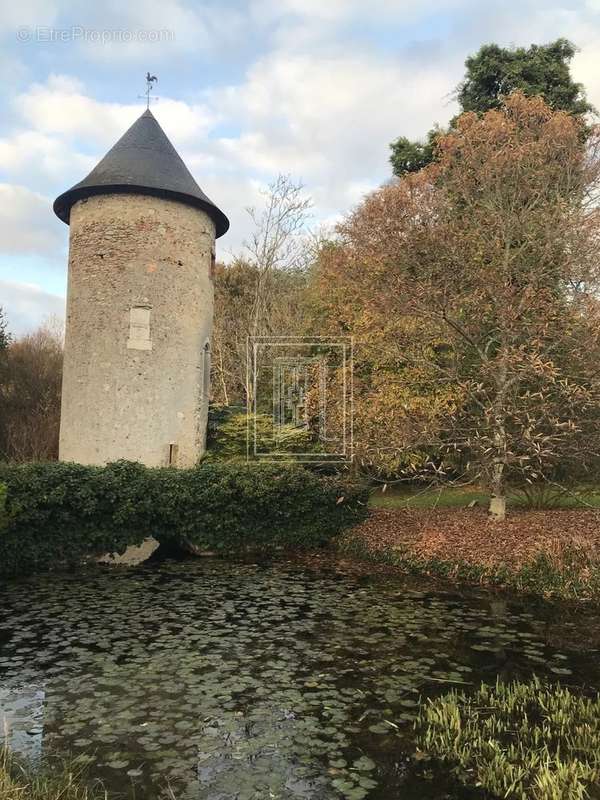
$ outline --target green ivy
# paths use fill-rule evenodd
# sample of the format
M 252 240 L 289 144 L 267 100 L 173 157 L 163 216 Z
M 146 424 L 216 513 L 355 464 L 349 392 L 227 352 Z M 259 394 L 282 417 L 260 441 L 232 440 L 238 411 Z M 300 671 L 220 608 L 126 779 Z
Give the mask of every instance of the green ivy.
M 82 559 L 109 552 L 123 553 L 129 544 L 139 544 L 150 535 L 162 542 L 221 552 L 277 548 L 288 546 L 318 547 L 364 514 L 368 495 L 366 488 L 336 477 L 321 477 L 296 465 L 267 465 L 228 463 L 203 463 L 193 469 L 148 468 L 136 463 L 120 461 L 100 468 L 69 463 L 32 464 L 0 467 L 0 480 L 6 487 L 6 528 L 0 535 L 0 574 L 10 574 L 79 563 Z

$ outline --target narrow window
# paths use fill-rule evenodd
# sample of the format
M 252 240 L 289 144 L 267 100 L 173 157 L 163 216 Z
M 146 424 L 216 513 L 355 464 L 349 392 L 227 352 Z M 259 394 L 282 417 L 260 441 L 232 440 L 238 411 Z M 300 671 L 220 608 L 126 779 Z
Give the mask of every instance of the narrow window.
M 210 271 L 209 275 L 211 280 L 214 280 L 216 264 L 216 256 L 215 249 L 211 247 L 211 256 Z
M 210 343 L 207 341 L 204 346 L 203 350 L 202 365 L 202 398 L 208 400 L 210 393 L 210 376 L 211 366 Z
M 151 308 L 148 306 L 134 306 L 130 309 L 129 322 L 129 336 L 127 344 L 128 349 L 149 350 L 153 349 L 150 334 L 150 322 Z
M 178 446 L 176 443 L 169 443 L 168 466 L 174 466 L 177 464 Z

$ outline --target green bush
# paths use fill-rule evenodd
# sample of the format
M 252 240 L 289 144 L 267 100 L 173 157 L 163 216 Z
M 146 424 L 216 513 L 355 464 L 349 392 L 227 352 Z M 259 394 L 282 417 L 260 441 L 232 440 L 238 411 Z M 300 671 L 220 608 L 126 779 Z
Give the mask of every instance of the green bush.
M 319 447 L 312 433 L 308 430 L 290 425 L 285 425 L 279 436 L 275 437 L 272 417 L 266 414 L 258 414 L 250 419 L 251 429 L 248 433 L 248 417 L 245 409 L 236 406 L 224 407 L 211 406 L 209 414 L 206 461 L 246 461 L 248 454 L 248 438 L 250 434 L 250 454 L 252 458 L 255 436 L 257 451 L 263 453 L 289 454 L 314 452 Z
M 494 796 L 519 800 L 582 800 L 587 797 L 600 798 L 600 696 L 593 699 L 578 696 L 562 686 L 543 686 L 537 678 L 527 683 L 516 682 L 491 686 L 484 685 L 472 695 L 455 691 L 427 703 L 421 711 L 417 724 L 419 746 L 428 754 L 450 763 L 464 784 L 483 787 Z
M 359 485 L 353 485 L 338 478 L 322 478 L 298 466 L 225 463 L 204 463 L 193 469 L 150 469 L 131 462 L 117 462 L 102 468 L 66 463 L 51 463 L 0 467 L 0 481 L 6 485 L 7 527 L 0 534 L 0 574 L 9 574 L 77 563 L 85 557 L 110 552 L 123 552 L 129 544 L 140 544 L 148 535 L 165 542 L 224 552 L 247 549 L 260 549 L 287 546 L 318 546 L 359 517 L 366 510 L 367 490 Z
M 319 546 L 360 516 L 366 508 L 367 489 L 336 478 L 322 478 L 298 466 L 281 465 L 214 464 L 206 463 L 196 469 L 184 471 L 160 470 L 163 487 L 161 512 L 165 520 L 164 535 L 169 535 L 168 520 L 174 521 L 174 537 L 211 550 L 233 550 L 247 547 L 268 548 L 274 545 Z
M 150 472 L 140 465 L 120 461 L 103 468 L 67 463 L 50 462 L 0 467 L 0 479 L 6 486 L 6 512 L 9 522 L 0 537 L 0 574 L 34 570 L 57 563 L 74 564 L 87 555 L 95 555 L 107 552 L 123 552 L 129 544 L 138 544 L 149 535 L 154 514 L 154 502 L 151 496 Z

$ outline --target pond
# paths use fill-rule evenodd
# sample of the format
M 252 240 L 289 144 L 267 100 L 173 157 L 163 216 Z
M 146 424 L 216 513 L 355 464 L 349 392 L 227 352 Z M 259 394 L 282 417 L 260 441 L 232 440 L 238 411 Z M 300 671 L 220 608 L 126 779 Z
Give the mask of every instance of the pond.
M 91 775 L 122 796 L 211 800 L 249 800 L 261 798 L 379 800 L 400 796 L 406 800 L 479 797 L 454 785 L 446 770 L 421 769 L 414 759 L 413 724 L 419 700 L 455 688 L 539 674 L 587 689 L 600 686 L 597 650 L 581 648 L 576 639 L 582 621 L 566 621 L 560 609 L 543 606 L 534 610 L 495 595 L 446 591 L 388 574 L 364 575 L 333 566 L 238 563 L 205 559 L 160 562 L 127 570 L 112 569 L 37 577 L 4 585 L 0 597 L 0 728 L 5 717 L 12 747 L 35 762 L 46 751 L 87 756 Z

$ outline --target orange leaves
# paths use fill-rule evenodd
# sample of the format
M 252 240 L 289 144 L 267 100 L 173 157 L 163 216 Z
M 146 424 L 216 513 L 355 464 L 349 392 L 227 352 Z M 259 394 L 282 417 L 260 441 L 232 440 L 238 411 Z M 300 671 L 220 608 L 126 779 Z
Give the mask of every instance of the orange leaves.
M 570 464 L 575 469 L 600 460 L 600 380 L 595 364 L 600 363 L 600 269 L 600 217 L 581 200 L 599 195 L 600 143 L 592 134 L 588 153 L 584 150 L 581 122 L 565 113 L 551 110 L 541 98 L 512 94 L 501 109 L 462 116 L 448 135 L 438 137 L 439 162 L 375 191 L 339 227 L 340 241 L 322 254 L 317 270 L 319 291 L 329 324 L 356 337 L 355 436 L 359 458 L 373 464 L 377 459 L 389 470 L 411 461 L 411 454 L 425 450 L 437 464 L 449 452 L 479 475 L 490 476 L 501 465 L 505 475 L 527 479 Z
M 520 511 L 509 514 L 500 527 L 489 519 L 485 511 L 478 509 L 443 509 L 439 510 L 377 509 L 371 511 L 367 519 L 351 529 L 351 536 L 357 536 L 369 550 L 375 551 L 399 549 L 415 557 L 437 558 L 446 561 L 466 562 L 477 565 L 496 568 L 507 565 L 515 569 L 532 562 L 539 553 L 556 556 L 558 561 L 564 553 L 574 550 L 596 561 L 600 561 L 600 512 L 589 510 Z

